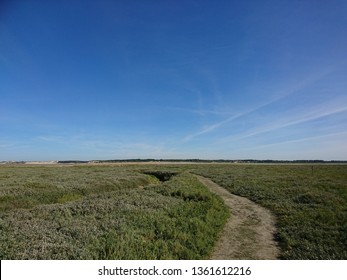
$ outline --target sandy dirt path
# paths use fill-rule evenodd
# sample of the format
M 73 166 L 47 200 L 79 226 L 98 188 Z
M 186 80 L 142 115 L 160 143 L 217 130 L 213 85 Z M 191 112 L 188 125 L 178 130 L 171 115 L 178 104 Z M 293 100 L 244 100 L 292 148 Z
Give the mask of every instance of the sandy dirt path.
M 201 176 L 196 177 L 213 192 L 221 196 L 225 203 L 230 209 L 231 215 L 223 229 L 220 237 L 211 255 L 210 259 L 217 259 L 221 260 L 234 259 L 257 260 L 271 260 L 276 259 L 279 255 L 279 249 L 277 244 L 273 238 L 275 231 L 275 219 L 270 211 L 254 203 L 246 198 L 234 195 L 229 192 L 209 179 Z

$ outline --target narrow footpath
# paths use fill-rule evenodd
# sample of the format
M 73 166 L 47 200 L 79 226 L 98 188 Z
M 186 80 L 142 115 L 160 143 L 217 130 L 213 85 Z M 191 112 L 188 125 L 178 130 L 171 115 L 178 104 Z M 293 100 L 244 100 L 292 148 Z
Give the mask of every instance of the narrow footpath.
M 220 196 L 231 211 L 230 217 L 223 229 L 220 237 L 209 259 L 222 260 L 234 259 L 253 260 L 275 260 L 279 255 L 279 248 L 273 237 L 276 231 L 275 224 L 275 219 L 271 212 L 246 198 L 234 195 L 229 192 L 209 179 L 201 176 L 197 176 L 200 182 L 207 186 L 213 192 Z

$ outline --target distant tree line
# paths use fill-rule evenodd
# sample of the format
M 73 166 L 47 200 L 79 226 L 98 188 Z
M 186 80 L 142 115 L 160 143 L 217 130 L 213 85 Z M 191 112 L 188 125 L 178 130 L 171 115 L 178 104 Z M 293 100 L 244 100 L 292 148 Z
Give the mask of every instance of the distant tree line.
M 55 162 L 61 164 L 76 164 L 99 163 L 120 163 L 135 162 L 133 163 L 142 162 L 144 163 L 149 162 L 180 162 L 185 163 L 183 162 L 192 163 L 313 163 L 325 163 L 329 164 L 338 163 L 342 163 L 346 164 L 347 160 L 332 160 L 328 161 L 322 160 L 269 160 L 271 159 L 263 160 L 249 159 L 231 160 L 219 159 L 215 160 L 199 159 L 112 159 L 108 160 L 92 160 L 88 161 L 78 160 L 65 160 Z M 20 164 L 31 163 L 25 161 L 0 161 L 0 164 Z
M 271 159 L 263 160 L 250 159 L 234 160 L 230 160 L 220 159 L 216 160 L 198 159 L 113 159 L 111 160 L 94 160 L 90 162 L 99 163 L 111 163 L 134 162 L 181 162 L 204 163 L 347 163 L 347 161 L 343 160 L 332 160 L 328 161 L 322 160 L 269 160 Z M 76 162 L 83 163 L 82 161 L 68 161 L 67 163 L 72 163 Z M 66 162 L 58 162 L 61 163 L 66 163 Z

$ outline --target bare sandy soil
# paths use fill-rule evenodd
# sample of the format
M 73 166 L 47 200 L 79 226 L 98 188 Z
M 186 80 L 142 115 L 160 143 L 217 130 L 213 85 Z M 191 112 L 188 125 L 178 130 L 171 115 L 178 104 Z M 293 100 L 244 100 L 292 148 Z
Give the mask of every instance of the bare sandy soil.
M 279 254 L 279 248 L 273 237 L 276 231 L 275 224 L 275 219 L 270 211 L 245 198 L 237 196 L 232 194 L 209 179 L 201 176 L 196 177 L 213 192 L 221 196 L 225 203 L 230 209 L 231 215 L 224 228 L 214 250 L 211 255 L 210 259 L 216 259 L 223 260 L 232 259 L 255 260 L 273 260 L 278 258 Z

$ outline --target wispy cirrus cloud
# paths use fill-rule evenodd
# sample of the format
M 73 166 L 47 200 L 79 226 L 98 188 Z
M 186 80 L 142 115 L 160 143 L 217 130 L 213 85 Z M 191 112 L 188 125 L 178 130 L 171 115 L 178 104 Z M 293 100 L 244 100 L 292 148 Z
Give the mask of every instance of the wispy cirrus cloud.
M 327 67 L 322 67 L 323 70 L 317 71 L 313 73 L 308 75 L 302 79 L 294 85 L 290 84 L 290 85 L 283 86 L 283 89 L 278 89 L 269 100 L 254 106 L 252 108 L 228 117 L 223 120 L 205 126 L 196 132 L 190 134 L 183 138 L 183 142 L 188 142 L 199 136 L 210 133 L 223 126 L 235 120 L 240 119 L 267 107 L 269 107 L 277 102 L 282 101 L 291 96 L 310 86 L 321 79 L 335 71 L 339 66 L 339 64 L 335 64 Z M 304 117 L 299 120 L 295 120 L 287 124 L 280 124 L 277 126 L 281 127 L 284 125 L 288 126 L 322 117 L 326 115 L 334 114 L 334 109 L 333 112 L 329 112 L 323 113 L 316 115 L 308 116 Z M 212 113 L 222 115 L 226 114 L 226 111 L 211 110 Z M 337 110 L 337 112 L 343 111 L 346 109 L 343 107 Z M 267 128 L 271 130 L 276 128 L 275 126 Z M 196 110 L 197 114 L 205 111 Z M 209 110 L 206 110 L 205 113 L 209 113 Z M 191 110 L 193 113 L 195 110 Z
M 338 132 L 334 133 L 324 134 L 317 136 L 307 137 L 290 140 L 283 141 L 270 144 L 265 145 L 267 146 L 280 145 L 290 143 L 294 143 L 310 141 L 318 139 L 331 138 L 329 137 L 343 136 L 347 135 L 347 131 L 341 131 L 343 132 Z
M 248 110 L 246 110 L 240 113 L 238 113 L 227 118 L 219 122 L 213 123 L 215 124 L 208 125 L 204 127 L 200 130 L 196 132 L 186 136 L 183 140 L 183 142 L 186 142 L 192 140 L 197 137 L 208 133 L 212 132 L 217 129 L 228 123 L 246 116 L 274 103 L 281 99 L 285 97 L 286 96 L 280 96 L 282 97 L 277 97 L 269 101 L 256 106 Z
M 265 159 L 312 159 L 321 159 L 328 160 L 337 159 L 345 160 L 347 153 L 347 148 L 345 142 L 347 131 L 340 131 L 332 133 L 326 133 L 319 135 L 302 137 L 298 135 L 290 139 L 286 139 L 271 141 L 271 143 L 258 144 L 257 141 L 252 141 L 245 144 L 234 146 L 234 142 L 227 151 L 225 149 L 218 151 L 221 156 L 236 158 L 249 158 L 249 155 L 252 155 L 252 158 Z
M 205 126 L 203 129 L 192 134 L 186 136 L 183 140 L 183 142 L 187 142 L 201 135 L 203 135 L 211 132 L 217 129 L 225 124 L 234 120 L 240 118 L 245 115 L 249 113 L 250 112 L 245 112 L 243 113 L 237 114 L 226 119 L 222 121 L 215 123 L 214 124 Z
M 69 139 L 63 136 L 53 135 L 40 135 L 42 136 L 37 136 L 35 139 L 46 142 L 64 143 L 66 143 L 68 140 Z
M 257 128 L 253 130 L 238 137 L 232 136 L 223 138 L 222 141 L 234 139 L 240 140 L 258 135 L 264 133 L 282 129 L 287 127 L 296 125 L 308 122 L 327 117 L 340 113 L 347 112 L 347 105 L 339 107 L 328 109 L 330 110 L 318 111 L 312 111 L 294 119 L 284 119 L 276 122 L 272 124 Z
M 200 115 L 225 115 L 223 116 L 228 115 L 230 116 L 230 111 L 226 110 L 222 110 L 214 109 L 216 110 L 210 109 L 212 110 L 204 109 L 195 109 L 180 107 L 161 107 L 161 109 L 176 111 L 186 112 L 188 113 Z
M 47 145 L 56 144 L 70 151 L 70 157 L 72 157 L 87 160 L 93 159 L 132 158 L 167 158 L 181 156 L 173 147 L 169 148 L 167 143 L 159 141 L 157 142 L 153 142 L 149 139 L 142 139 L 132 140 L 125 138 L 116 138 L 112 139 L 109 135 L 105 134 L 96 136 L 88 133 L 76 133 L 78 134 L 60 135 L 43 135 L 35 137 L 34 141 L 37 142 L 37 141 L 41 142 L 41 147 L 45 147 Z
M 279 141 L 271 143 L 258 145 L 249 147 L 245 147 L 238 150 L 245 150 L 243 151 L 250 150 L 259 150 L 265 148 L 269 148 L 269 147 L 285 145 L 295 143 L 310 142 L 314 142 L 314 140 L 324 139 L 328 139 L 333 137 L 333 140 L 337 140 L 339 136 L 347 136 L 347 131 L 341 131 L 339 132 L 331 133 L 314 136 L 297 138 L 288 140 Z
M 0 143 L 0 148 L 8 148 L 13 146 L 13 144 L 4 143 Z

